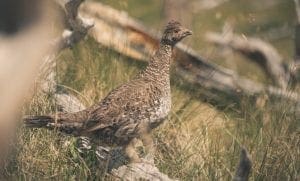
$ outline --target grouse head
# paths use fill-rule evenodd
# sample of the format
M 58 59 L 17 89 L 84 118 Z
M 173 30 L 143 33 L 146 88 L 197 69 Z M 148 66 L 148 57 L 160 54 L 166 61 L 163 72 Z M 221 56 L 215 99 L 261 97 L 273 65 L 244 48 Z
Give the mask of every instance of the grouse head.
M 183 27 L 179 22 L 172 20 L 167 25 L 164 31 L 162 38 L 162 42 L 173 46 L 187 36 L 192 35 L 192 31 L 189 30 Z

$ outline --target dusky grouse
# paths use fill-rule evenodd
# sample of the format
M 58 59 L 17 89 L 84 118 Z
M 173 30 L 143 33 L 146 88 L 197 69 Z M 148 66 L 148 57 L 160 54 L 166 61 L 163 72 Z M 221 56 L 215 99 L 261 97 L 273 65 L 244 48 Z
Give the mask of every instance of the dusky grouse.
M 102 144 L 122 146 L 130 160 L 133 162 L 137 162 L 141 161 L 133 146 L 134 138 L 140 138 L 149 154 L 152 154 L 154 150 L 153 143 L 150 133 L 151 130 L 161 124 L 171 110 L 171 99 L 169 69 L 172 57 L 172 50 L 175 44 L 187 36 L 192 34 L 191 31 L 181 26 L 180 22 L 172 21 L 167 24 L 161 39 L 159 48 L 152 57 L 147 67 L 131 81 L 120 86 L 113 90 L 102 100 L 98 103 L 84 110 L 74 113 L 58 113 L 46 116 L 28 116 L 24 118 L 25 124 L 30 127 L 38 127 L 55 128 L 60 131 L 77 136 L 87 136 L 95 140 L 99 140 Z

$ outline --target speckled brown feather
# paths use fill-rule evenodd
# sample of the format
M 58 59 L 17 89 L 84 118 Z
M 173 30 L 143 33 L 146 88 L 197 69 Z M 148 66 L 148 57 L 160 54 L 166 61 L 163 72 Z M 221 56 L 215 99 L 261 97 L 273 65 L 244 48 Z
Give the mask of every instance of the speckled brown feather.
M 112 91 L 101 101 L 97 104 L 85 110 L 75 113 L 60 113 L 49 116 L 38 116 L 28 117 L 24 119 L 26 124 L 30 126 L 51 128 L 55 127 L 64 132 L 76 135 L 83 135 L 98 139 L 103 143 L 109 144 L 126 145 L 134 138 L 139 138 L 145 132 L 149 132 L 155 127 L 159 125 L 167 116 L 171 108 L 171 100 L 170 85 L 169 70 L 171 59 L 173 46 L 184 37 L 191 34 L 190 30 L 185 29 L 177 22 L 170 22 L 167 26 L 163 35 L 159 49 L 151 59 L 147 67 L 131 81 L 120 86 Z

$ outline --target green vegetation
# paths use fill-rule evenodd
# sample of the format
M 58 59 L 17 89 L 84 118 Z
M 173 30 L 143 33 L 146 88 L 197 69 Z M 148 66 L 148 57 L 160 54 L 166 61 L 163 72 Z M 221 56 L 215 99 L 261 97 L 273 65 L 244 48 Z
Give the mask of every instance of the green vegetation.
M 172 178 L 177 178 L 181 180 L 229 180 L 233 177 L 239 157 L 240 150 L 242 146 L 246 147 L 252 157 L 253 168 L 250 180 L 296 180 L 300 174 L 300 118 L 291 112 L 291 107 L 288 103 L 281 101 L 265 100 L 263 94 L 257 102 L 246 97 L 239 102 L 232 101 L 221 105 L 204 100 L 196 87 L 187 86 L 182 82 L 172 77 L 172 91 L 173 103 L 172 112 L 167 121 L 155 131 L 155 142 L 157 149 L 155 157 L 155 163 L 163 173 L 167 174 Z M 28 129 L 20 127 L 11 164 L 7 166 L 7 175 L 14 180 L 87 180 L 109 180 L 99 167 L 98 162 L 93 153 L 89 153 L 85 156 L 81 156 L 76 149 L 75 143 L 76 139 L 56 132 L 42 129 Z M 115 52 L 100 46 L 90 38 L 72 48 L 61 53 L 57 59 L 57 79 L 59 83 L 73 92 L 88 106 L 103 98 L 110 90 L 134 76 L 145 64 L 125 57 Z M 196 14 L 199 18 L 195 24 L 195 32 L 203 33 L 208 30 L 220 31 L 222 25 L 226 18 L 224 17 L 214 22 L 216 10 L 229 17 L 236 11 L 244 11 L 239 7 L 248 1 L 238 4 L 233 0 L 211 11 Z M 152 13 L 160 11 L 160 1 L 153 1 L 149 12 L 134 6 L 149 8 L 139 1 L 129 0 L 128 3 L 111 1 L 114 5 L 129 11 L 133 15 L 144 21 L 149 25 L 153 23 L 159 26 L 158 15 L 151 17 Z M 43 96 L 36 93 L 31 101 L 24 106 L 24 114 L 45 114 L 55 111 L 55 103 L 51 96 Z M 291 55 L 292 43 L 290 38 L 285 38 L 281 47 L 277 40 L 272 41 L 279 49 L 285 55 Z M 207 47 L 203 48 L 208 44 L 198 40 L 204 37 L 195 35 L 196 40 L 189 40 L 188 44 L 203 52 L 214 52 Z M 242 18 L 237 20 L 243 25 L 236 30 L 252 35 L 256 34 L 254 26 L 260 25 L 248 25 Z M 253 75 L 253 71 L 246 68 L 248 63 L 235 56 L 237 63 L 236 69 L 247 75 Z M 275 26 L 292 16 L 285 15 L 278 20 L 274 16 L 265 29 Z M 279 7 L 284 4 L 285 12 L 290 11 L 291 4 L 280 3 L 273 8 L 278 12 Z M 263 79 L 262 73 L 250 78 L 259 80 Z M 245 13 L 253 12 L 252 7 L 241 6 L 248 9 Z M 220 63 L 221 57 L 211 57 L 217 59 Z M 258 69 L 254 64 L 250 66 Z M 206 16 L 212 16 L 211 20 Z

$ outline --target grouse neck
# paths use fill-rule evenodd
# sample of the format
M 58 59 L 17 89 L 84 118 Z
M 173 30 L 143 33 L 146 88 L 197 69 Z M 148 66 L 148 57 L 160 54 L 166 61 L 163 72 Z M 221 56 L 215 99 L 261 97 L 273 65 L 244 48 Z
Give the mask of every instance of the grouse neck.
M 152 58 L 151 59 L 147 67 L 144 72 L 144 75 L 147 76 L 155 77 L 161 79 L 169 79 L 169 74 L 171 59 L 173 46 L 170 45 L 165 43 L 161 42 L 159 48 Z

